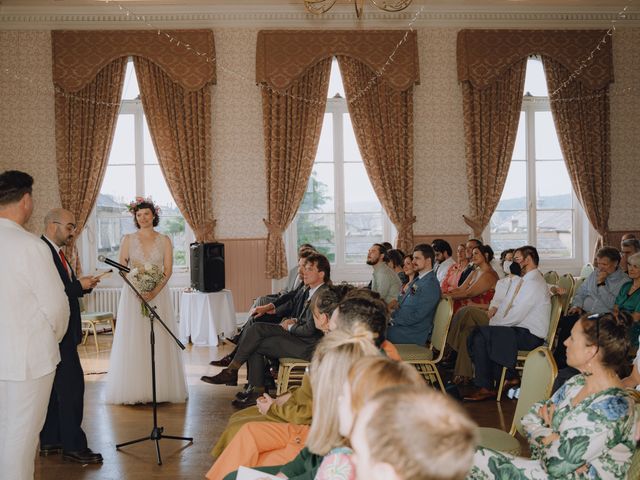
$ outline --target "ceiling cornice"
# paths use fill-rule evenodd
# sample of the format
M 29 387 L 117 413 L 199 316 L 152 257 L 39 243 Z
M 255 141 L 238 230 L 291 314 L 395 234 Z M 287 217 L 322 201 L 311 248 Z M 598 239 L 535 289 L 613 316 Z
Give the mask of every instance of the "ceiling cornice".
M 512 28 L 607 28 L 614 19 L 618 28 L 640 27 L 640 12 L 628 12 L 625 19 L 618 19 L 617 12 L 610 9 L 559 8 L 516 9 L 506 10 L 502 8 L 445 8 L 416 6 L 396 14 L 390 14 L 371 8 L 366 9 L 361 20 L 356 19 L 352 8 L 346 6 L 337 6 L 320 17 L 306 13 L 302 7 L 295 5 L 273 6 L 241 6 L 154 7 L 136 6 L 122 10 L 115 4 L 97 7 L 36 7 L 0 6 L 0 30 L 87 29 L 137 29 L 146 28 L 144 21 L 139 20 L 136 16 L 144 16 L 146 23 L 163 28 L 341 28 L 359 29 L 368 28 L 406 28 L 420 10 L 415 27 Z

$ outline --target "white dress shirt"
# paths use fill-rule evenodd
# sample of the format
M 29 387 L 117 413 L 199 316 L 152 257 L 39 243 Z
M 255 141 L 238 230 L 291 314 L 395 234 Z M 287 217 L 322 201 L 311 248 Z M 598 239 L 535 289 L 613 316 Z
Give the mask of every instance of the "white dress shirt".
M 449 257 L 441 263 L 437 263 L 435 271 L 437 280 L 441 284 L 446 276 L 448 271 L 451 266 L 455 264 L 455 260 L 451 257 Z
M 494 295 L 489 305 L 489 309 L 494 308 L 499 308 L 502 303 L 507 296 L 507 294 L 510 290 L 513 295 L 514 290 L 518 283 L 522 281 L 521 277 L 513 275 L 509 275 L 497 281 L 494 291 Z M 511 299 L 509 298 L 507 302 Z
M 19 381 L 37 379 L 54 371 L 60 360 L 59 343 L 67 329 L 70 312 L 68 300 L 61 280 L 48 247 L 40 238 L 28 232 L 18 224 L 5 218 L 0 218 L 0 314 L 0 380 Z
M 489 324 L 495 326 L 508 326 L 526 328 L 535 336 L 544 339 L 548 332 L 551 307 L 549 290 L 541 273 L 537 268 L 524 275 L 520 282 L 514 281 L 510 283 L 509 288 L 500 304 L 496 313 L 490 320 Z

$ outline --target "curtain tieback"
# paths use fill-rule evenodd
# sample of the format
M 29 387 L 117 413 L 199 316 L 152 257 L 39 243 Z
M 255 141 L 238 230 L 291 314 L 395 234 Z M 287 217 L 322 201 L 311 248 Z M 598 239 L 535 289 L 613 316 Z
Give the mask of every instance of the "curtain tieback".
M 194 229 L 195 231 L 196 240 L 201 241 L 211 241 L 215 238 L 214 231 L 217 221 L 214 219 L 210 220 L 206 220 L 202 222 L 199 226 Z
M 396 225 L 399 231 L 408 229 L 409 228 L 416 222 L 416 218 L 414 215 L 403 220 Z
M 481 235 L 483 229 L 480 223 L 477 219 L 469 217 L 468 216 L 463 214 L 463 218 L 466 224 L 474 231 L 474 235 L 479 236 Z
M 284 231 L 284 228 L 279 225 L 272 223 L 267 220 L 263 218 L 263 221 L 268 230 L 269 234 L 270 234 L 277 237 L 282 235 Z

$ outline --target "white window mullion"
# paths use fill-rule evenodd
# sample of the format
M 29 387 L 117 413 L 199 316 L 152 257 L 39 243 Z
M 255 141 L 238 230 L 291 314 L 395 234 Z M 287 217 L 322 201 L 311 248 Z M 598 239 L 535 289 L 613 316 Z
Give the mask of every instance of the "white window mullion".
M 536 228 L 537 224 L 536 205 L 536 166 L 535 162 L 536 158 L 535 149 L 535 113 L 532 102 L 526 100 L 523 104 L 526 117 L 526 145 L 527 173 L 527 180 L 526 193 L 527 197 L 529 244 L 533 245 L 537 245 L 537 233 Z
M 139 100 L 135 102 L 135 141 L 136 185 L 136 196 L 145 196 L 144 165 L 144 158 L 143 135 L 144 122 L 141 102 Z
M 334 169 L 334 188 L 335 200 L 334 205 L 336 259 L 336 265 L 341 268 L 345 266 L 345 253 L 346 249 L 345 244 L 345 211 L 344 156 L 343 133 L 343 120 L 341 108 L 336 108 L 333 112 L 333 134 L 334 142 L 333 147 Z

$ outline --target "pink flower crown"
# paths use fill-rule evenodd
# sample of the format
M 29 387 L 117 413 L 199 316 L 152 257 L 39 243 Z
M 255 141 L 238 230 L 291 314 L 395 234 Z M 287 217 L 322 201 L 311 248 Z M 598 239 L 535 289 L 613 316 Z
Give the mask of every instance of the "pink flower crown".
M 139 205 L 143 203 L 147 203 L 153 205 L 155 210 L 156 214 L 159 215 L 161 211 L 160 207 L 154 203 L 151 197 L 143 197 L 137 196 L 134 200 L 127 205 L 127 208 L 130 213 L 134 214 Z

